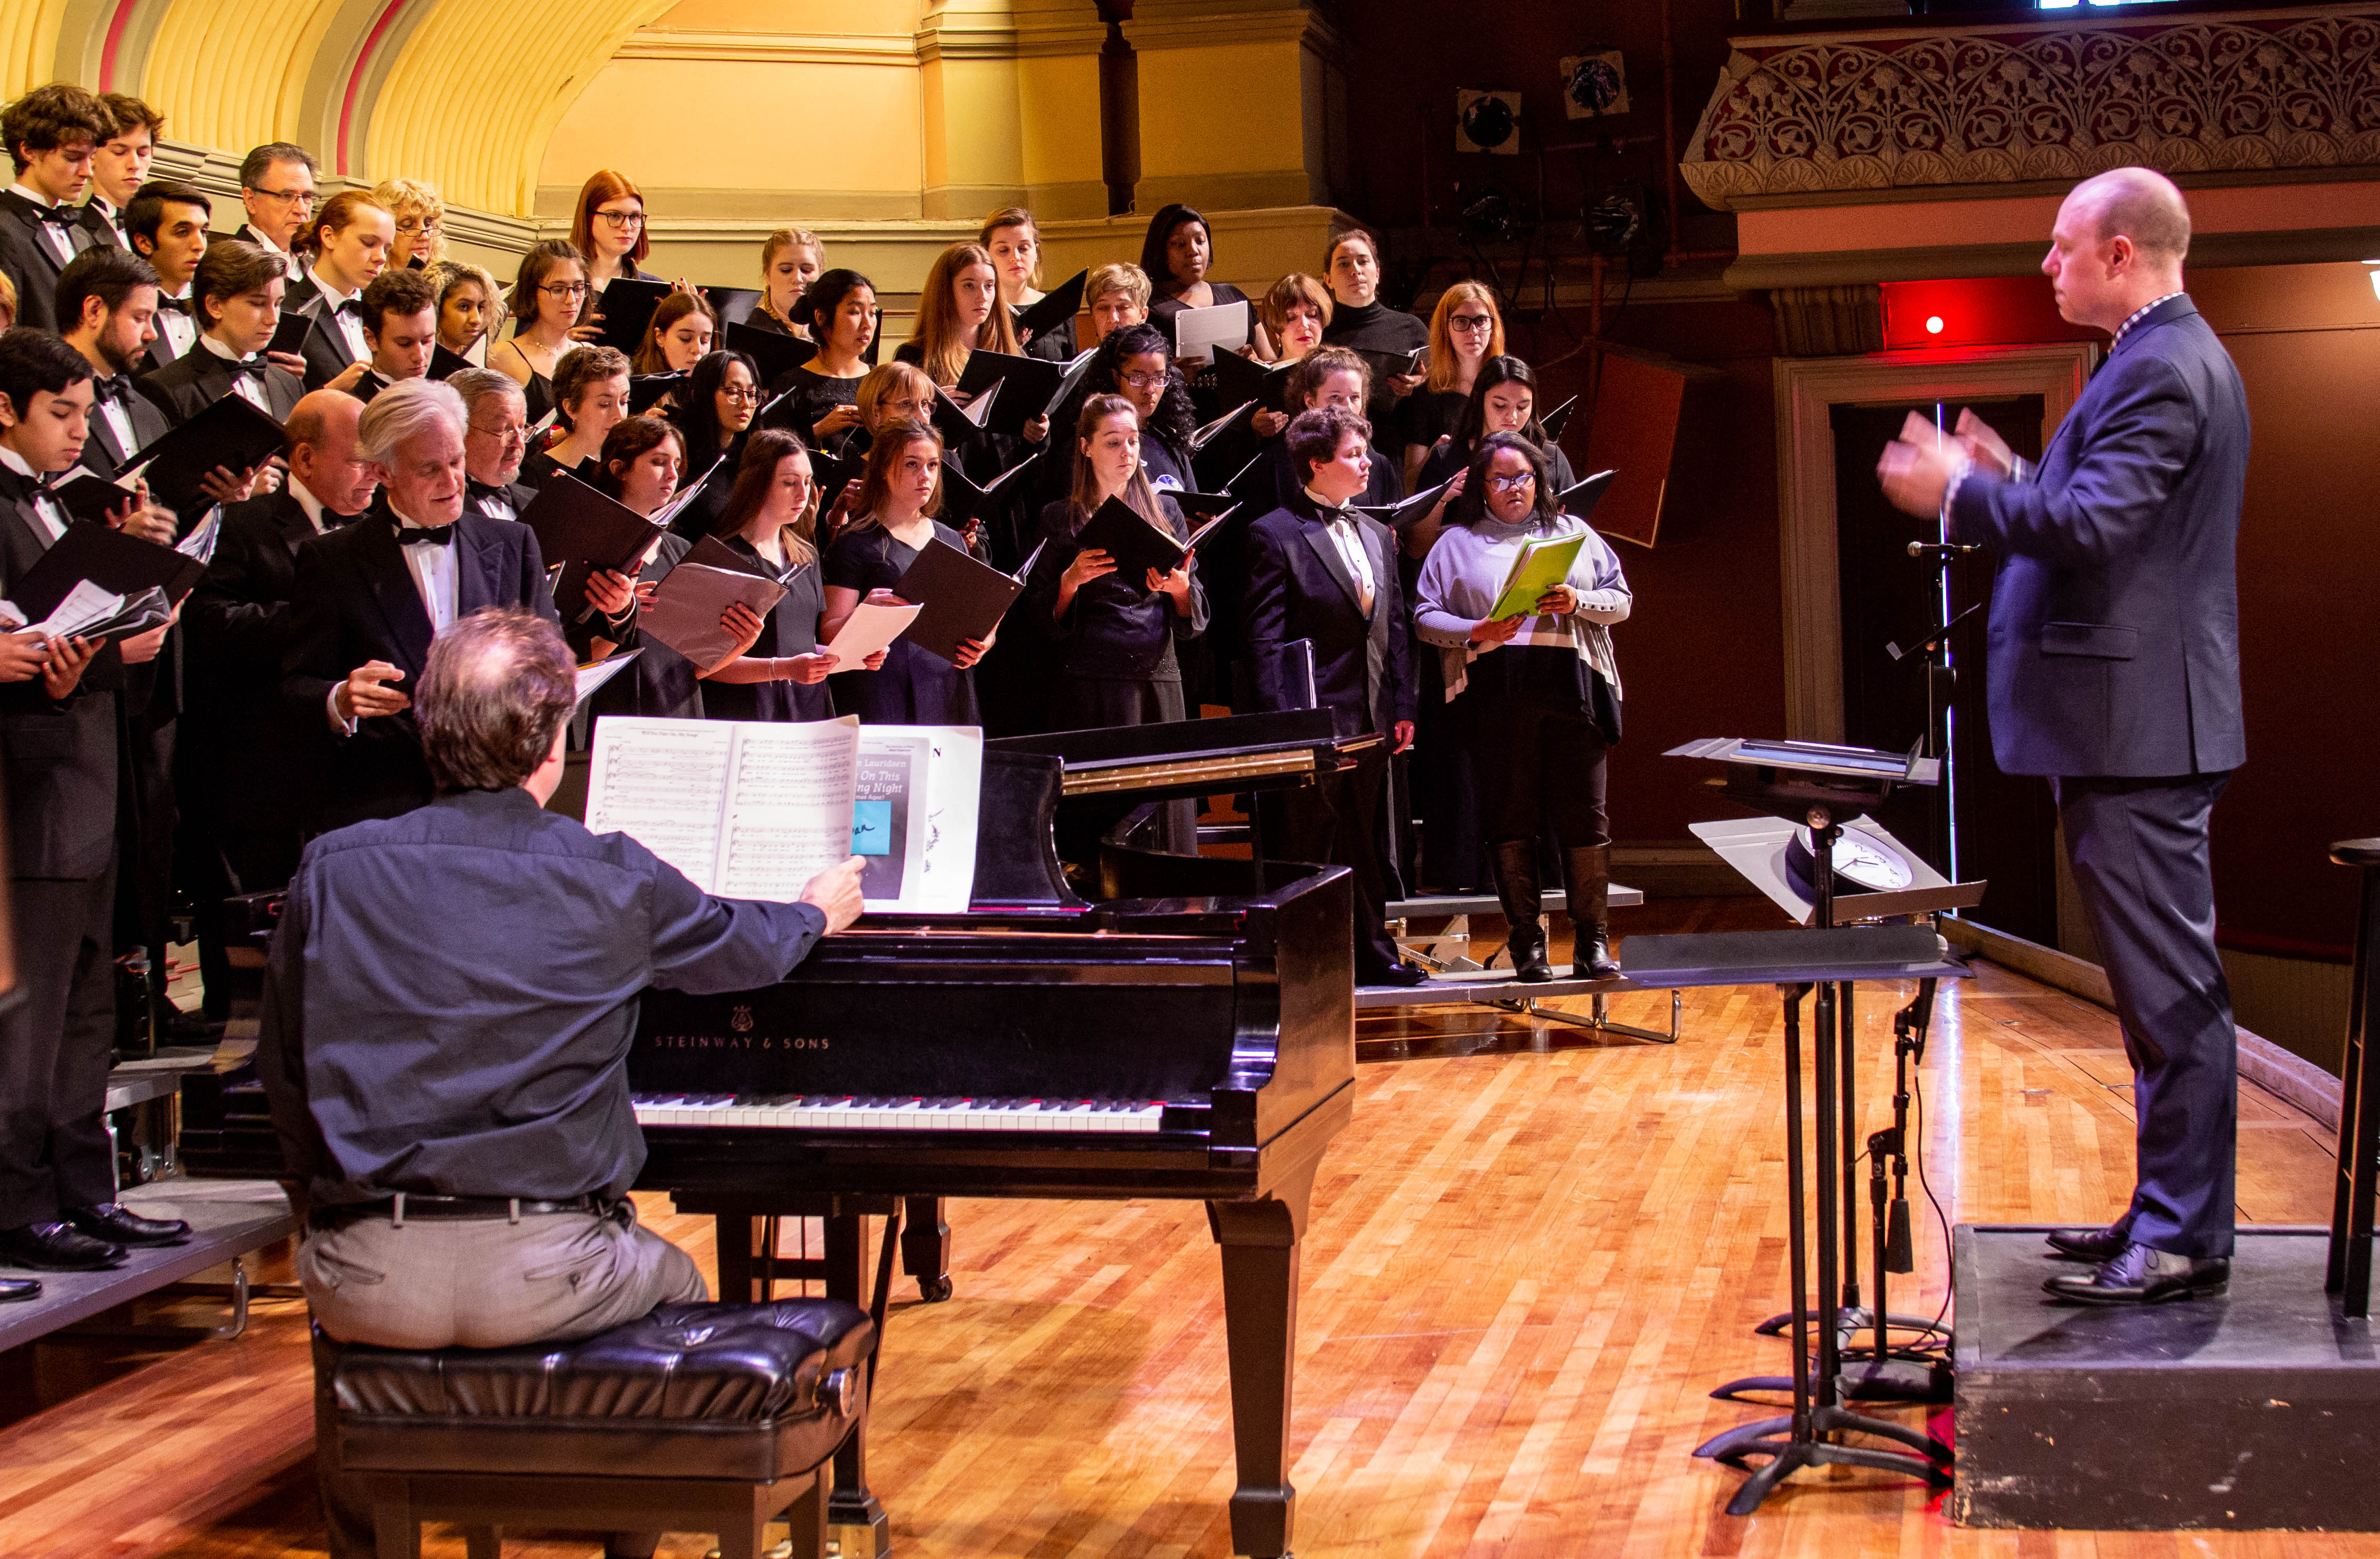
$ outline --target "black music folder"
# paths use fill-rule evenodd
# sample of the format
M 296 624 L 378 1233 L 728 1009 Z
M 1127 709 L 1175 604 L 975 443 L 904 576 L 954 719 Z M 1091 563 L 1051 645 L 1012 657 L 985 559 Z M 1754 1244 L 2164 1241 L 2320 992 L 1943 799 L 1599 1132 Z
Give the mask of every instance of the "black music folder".
M 687 382 L 689 375 L 673 371 L 635 376 L 630 378 L 629 408 L 631 415 L 640 415 L 648 412 L 666 396 L 678 389 Z
M 922 607 L 901 637 L 953 664 L 961 641 L 985 639 L 997 627 L 1021 592 L 1040 549 L 1037 547 L 1015 575 L 1005 574 L 938 539 L 931 540 L 893 587 L 895 595 Z
M 106 524 L 111 515 L 123 509 L 127 504 L 138 504 L 139 494 L 135 490 L 84 471 L 60 486 L 51 489 L 51 495 L 58 501 L 75 520 Z
M 756 289 L 719 286 L 703 286 L 698 290 L 710 305 L 722 329 L 747 322 L 759 308 L 763 295 Z
M 1219 356 L 1214 362 L 1218 406 L 1225 411 L 1236 410 L 1240 406 L 1253 402 L 1266 410 L 1282 411 L 1288 379 L 1297 365 L 1293 361 L 1267 365 L 1234 353 Z
M 1573 395 L 1539 420 L 1547 443 L 1558 442 L 1569 417 L 1579 398 Z
M 1399 530 L 1427 514 L 1437 503 L 1453 480 L 1450 476 L 1446 481 L 1406 498 L 1394 505 L 1354 505 L 1358 511 L 1381 521 L 1392 530 Z
M 818 348 L 814 342 L 736 322 L 725 324 L 722 344 L 725 348 L 742 352 L 752 359 L 758 371 L 758 385 L 765 391 L 776 391 L 783 378 L 816 357 Z
M 143 449 L 125 473 L 140 469 L 154 501 L 194 521 L 200 507 L 209 503 L 200 484 L 219 465 L 237 474 L 247 471 L 285 447 L 285 434 L 282 425 L 234 390 Z
M 600 344 L 614 347 L 633 359 L 661 302 L 668 296 L 672 288 L 664 283 L 626 278 L 612 280 L 596 299 L 601 333 Z
M 1039 299 L 1018 311 L 1014 323 L 1021 333 L 1029 332 L 1031 336 L 1038 337 L 1061 328 L 1079 312 L 1087 278 L 1087 270 L 1080 271 Z
M 1143 584 L 1148 568 L 1164 575 L 1179 567 L 1193 547 L 1155 524 L 1118 498 L 1110 498 L 1094 513 L 1074 538 L 1079 549 L 1107 552 L 1122 577 L 1136 585 Z
M 282 310 L 273 334 L 265 349 L 269 352 L 301 355 L 316 317 L 310 305 Z
M 1005 382 L 998 382 L 963 408 L 944 388 L 937 388 L 930 418 L 933 427 L 942 434 L 946 450 L 970 445 L 985 437 L 991 414 L 1002 396 Z
M 1038 459 L 1042 452 L 1038 450 L 984 484 L 978 485 L 953 463 L 946 461 L 942 469 L 942 491 L 945 522 L 961 529 L 967 521 L 987 517 L 999 496 L 1020 472 Z
M 1000 394 L 983 425 L 990 431 L 1017 437 L 1027 420 L 1046 414 L 1065 380 L 1068 366 L 1026 356 L 978 349 L 971 352 L 955 389 L 962 393 L 978 396 L 999 385 Z
M 1359 348 L 1354 349 L 1372 370 L 1376 377 L 1390 377 L 1425 372 L 1428 364 L 1429 348 L 1426 344 L 1405 352 L 1386 352 Z
M 639 570 L 645 552 L 663 531 L 661 527 L 566 472 L 552 477 L 519 518 L 536 533 L 542 560 L 551 568 L 559 568 L 553 590 L 555 610 L 565 623 L 578 620 L 588 607 L 584 587 L 595 569 L 613 569 L 633 579 Z
M 1606 470 L 1587 477 L 1561 492 L 1557 498 L 1557 509 L 1584 520 L 1589 519 L 1604 494 L 1616 478 L 1616 470 Z
M 160 589 L 170 601 L 181 599 L 205 573 L 205 564 L 173 549 L 111 528 L 103 523 L 76 522 L 18 579 L 10 597 L 30 624 L 44 621 L 75 587 L 85 579 L 112 593 L 131 597 L 150 589 Z

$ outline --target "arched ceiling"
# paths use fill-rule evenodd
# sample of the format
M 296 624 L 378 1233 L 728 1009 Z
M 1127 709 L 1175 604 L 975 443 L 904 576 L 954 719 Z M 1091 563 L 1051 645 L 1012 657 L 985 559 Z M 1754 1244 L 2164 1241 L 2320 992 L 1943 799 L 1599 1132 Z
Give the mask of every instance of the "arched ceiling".
M 669 9 L 673 0 L 580 0 L 526 8 L 511 0 L 11 0 L 0 6 L 0 99 L 57 78 L 141 95 L 166 116 L 169 139 L 234 154 L 269 140 L 305 144 L 328 172 L 366 182 L 398 172 L 434 183 L 452 205 L 527 216 L 544 145 L 564 111 L 628 36 Z

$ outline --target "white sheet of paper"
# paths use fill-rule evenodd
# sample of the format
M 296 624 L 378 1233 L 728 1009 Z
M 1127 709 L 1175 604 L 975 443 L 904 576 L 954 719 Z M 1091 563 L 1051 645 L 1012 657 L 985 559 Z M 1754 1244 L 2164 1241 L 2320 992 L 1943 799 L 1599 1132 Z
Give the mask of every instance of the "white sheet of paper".
M 70 637 L 123 611 L 127 597 L 105 590 L 88 579 L 78 582 L 43 623 L 31 626 L 50 637 Z
M 211 505 L 207 515 L 176 547 L 176 551 L 202 564 L 211 563 L 219 535 L 219 524 L 222 511 L 220 505 Z
M 832 721 L 799 723 L 738 722 L 739 742 L 722 836 L 716 891 L 722 896 L 789 902 L 796 899 L 812 877 L 850 855 L 856 757 L 860 733 L 856 715 Z
M 1182 311 L 1174 319 L 1178 356 L 1184 359 L 1212 358 L 1221 352 L 1235 352 L 1249 342 L 1251 315 L 1248 303 L 1244 300 L 1228 304 Z
M 848 617 L 826 649 L 837 657 L 837 670 L 860 671 L 867 657 L 886 648 L 902 635 L 922 609 L 922 605 L 885 606 L 862 602 Z
M 646 717 L 612 717 L 597 722 L 585 822 L 591 833 L 625 833 L 707 891 L 715 879 L 722 820 L 737 733 L 733 723 Z

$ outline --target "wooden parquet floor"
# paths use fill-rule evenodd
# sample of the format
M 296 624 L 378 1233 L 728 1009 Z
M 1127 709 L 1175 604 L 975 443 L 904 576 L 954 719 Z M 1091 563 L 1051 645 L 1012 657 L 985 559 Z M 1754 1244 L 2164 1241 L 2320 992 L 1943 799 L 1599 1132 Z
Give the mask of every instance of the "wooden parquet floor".
M 1801 1476 L 1754 1518 L 1722 1514 L 1739 1475 L 1687 1455 L 1708 1433 L 1763 1414 L 1706 1395 L 1722 1379 L 1787 1368 L 1785 1346 L 1749 1330 L 1785 1300 L 1779 1026 L 1774 994 L 1765 988 L 1689 993 L 1682 1044 L 1657 1047 L 1473 1008 L 1424 1009 L 1363 1022 L 1356 1119 L 1325 1160 L 1305 1249 L 1294 1430 L 1300 1555 L 1971 1555 L 2011 1559 L 2380 1555 L 2380 1536 L 1979 1532 L 1954 1528 L 1914 1483 L 1868 1472 Z M 954 1299 L 927 1307 L 901 1284 L 874 1414 L 872 1471 L 901 1554 L 917 1558 L 1227 1555 L 1231 1456 L 1218 1259 L 1196 1204 L 955 1202 Z M 308 1368 L 298 1306 L 264 1305 L 247 1337 L 152 1357 L 72 1344 L 51 1349 L 42 1378 L 82 1389 L 0 1426 L 0 1553 L 23 1558 L 95 1554 L 253 1559 L 322 1552 L 310 1490 Z M 2098 1221 L 2119 1207 L 2130 1186 L 2132 1122 L 2114 1022 L 2101 1010 L 1986 966 L 1975 982 L 1945 986 L 1923 1073 L 1926 1178 L 1949 1221 Z M 2325 1218 L 2331 1155 L 2324 1129 L 2277 1099 L 2243 1085 L 2239 1189 L 2243 1222 L 2307 1223 Z M 1863 1136 L 1888 1115 L 1891 1014 L 1905 993 L 1862 988 Z M 1917 1274 L 1893 1289 L 1893 1308 L 1930 1313 L 1944 1301 L 1941 1225 L 1916 1201 Z M 1660 930 L 1744 922 L 1741 904 L 1663 910 Z M 709 1227 L 651 1206 L 656 1221 L 709 1261 Z M 506 1543 L 509 1555 L 588 1555 L 592 1545 L 559 1538 Z M 1621 1020 L 1661 1027 L 1666 997 L 1615 1001 Z M 674 1537 L 663 1553 L 692 1559 L 709 1544 Z M 428 1551 L 459 1555 L 451 1533 Z

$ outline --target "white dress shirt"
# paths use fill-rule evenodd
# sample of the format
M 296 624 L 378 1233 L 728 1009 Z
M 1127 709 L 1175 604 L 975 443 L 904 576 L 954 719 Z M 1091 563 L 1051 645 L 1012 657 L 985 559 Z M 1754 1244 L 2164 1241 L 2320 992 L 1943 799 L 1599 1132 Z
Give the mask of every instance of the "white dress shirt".
M 54 543 L 65 534 L 68 519 L 61 505 L 45 489 L 46 478 L 32 471 L 29 464 L 11 449 L 0 445 L 0 465 L 44 488 L 34 495 L 33 507 L 40 528 L 47 528 L 42 537 L 44 546 Z
M 433 638 L 452 625 L 457 614 L 458 578 L 456 554 L 458 536 L 441 545 L 399 543 L 400 553 L 431 623 Z M 352 737 L 357 727 L 356 719 L 341 715 L 337 698 L 345 681 L 334 685 L 326 702 L 326 712 L 334 730 Z M 293 479 L 291 489 L 319 530 L 322 530 L 320 503 Z M 392 509 L 399 531 L 422 529 Z M 379 523 L 369 518 L 361 523 Z
M 167 349 L 162 356 L 179 358 L 193 348 L 199 333 L 196 321 L 190 314 L 161 307 L 154 317 L 155 325 Z M 182 292 L 175 297 L 187 305 L 192 302 L 190 286 L 187 283 Z
M 270 414 L 270 408 L 261 383 L 254 377 L 241 373 L 234 378 L 234 390 L 259 408 Z M 199 347 L 227 361 L 257 361 L 255 357 L 244 359 L 236 356 L 231 349 L 212 335 L 201 335 L 197 338 Z
M 1334 505 L 1309 488 L 1305 491 L 1324 514 L 1326 529 L 1357 586 L 1359 609 L 1366 618 L 1371 615 L 1376 598 L 1376 585 L 1369 556 L 1362 539 L 1356 515 L 1350 510 Z
M 58 261 L 61 265 L 70 262 L 76 254 L 71 231 L 46 221 L 38 224 L 40 240 Z M 11 193 L 45 211 L 55 209 L 59 203 L 19 182 L 11 187 Z
M 358 299 L 361 292 L 342 294 L 334 290 L 326 279 L 318 274 L 312 279 L 322 299 L 319 306 L 322 316 L 348 348 L 351 361 L 368 361 L 371 355 L 359 317 L 356 313 L 342 311 L 341 305 Z
M 290 496 L 297 502 L 317 535 L 326 534 L 329 528 L 323 521 L 324 506 L 321 500 L 309 490 L 301 481 L 293 474 L 287 478 L 286 489 Z
M 127 411 L 119 402 L 112 399 L 95 399 L 94 411 L 105 424 L 115 447 L 126 452 L 128 457 L 138 453 L 137 441 L 133 433 Z

